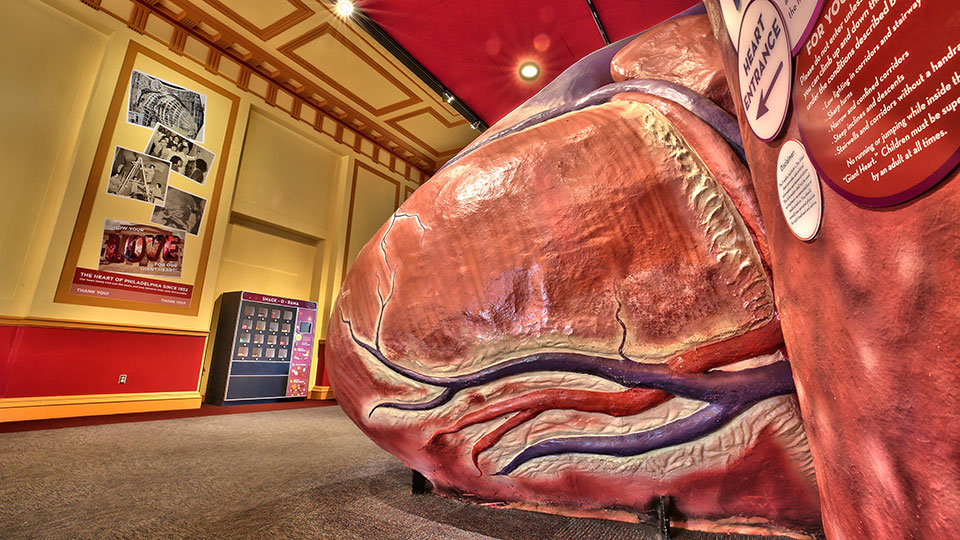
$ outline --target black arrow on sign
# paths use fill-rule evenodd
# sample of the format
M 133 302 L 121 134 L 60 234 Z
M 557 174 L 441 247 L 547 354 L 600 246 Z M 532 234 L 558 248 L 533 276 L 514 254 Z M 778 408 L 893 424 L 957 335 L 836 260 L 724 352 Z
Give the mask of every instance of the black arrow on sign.
M 772 80 L 767 89 L 766 94 L 761 90 L 758 100 L 758 106 L 756 119 L 758 119 L 765 114 L 769 110 L 766 104 L 768 98 L 782 70 L 783 65 L 783 61 L 781 61 L 774 75 Z

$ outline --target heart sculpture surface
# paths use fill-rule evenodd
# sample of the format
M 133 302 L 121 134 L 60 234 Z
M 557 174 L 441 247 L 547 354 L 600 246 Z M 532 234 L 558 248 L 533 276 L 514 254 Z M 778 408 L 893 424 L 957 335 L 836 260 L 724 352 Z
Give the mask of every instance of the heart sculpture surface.
M 693 54 L 702 64 L 694 70 L 676 66 L 678 35 L 697 41 L 710 27 L 704 15 L 686 17 L 587 59 L 464 151 L 410 197 L 363 249 L 343 283 L 327 336 L 328 369 L 341 407 L 376 443 L 428 478 L 439 493 L 479 502 L 614 519 L 642 519 L 661 495 L 673 496 L 677 525 L 715 531 L 791 534 L 799 538 L 818 529 L 820 521 L 817 487 L 774 301 L 765 233 L 734 120 L 724 109 L 730 102 L 716 82 L 722 67 L 716 50 Z M 660 66 L 634 61 L 651 56 L 657 50 Z
M 953 168 L 935 189 L 906 203 L 879 209 L 861 207 L 844 199 L 833 189 L 823 187 L 823 219 L 817 239 L 805 243 L 792 234 L 780 207 L 776 173 L 781 146 L 788 140 L 801 138 L 796 107 L 789 108 L 782 133 L 773 141 L 763 142 L 751 135 L 742 107 L 738 106 L 745 147 L 762 213 L 766 218 L 776 298 L 820 487 L 824 530 L 829 540 L 922 540 L 958 537 L 960 526 L 960 329 L 960 220 L 956 209 L 960 206 L 960 170 Z M 719 0 L 706 0 L 734 96 L 739 94 L 738 57 L 723 27 Z M 940 30 L 930 37 L 941 41 L 945 53 L 960 37 L 960 11 L 946 2 L 923 3 L 924 8 L 941 10 Z M 874 16 L 865 5 L 847 3 L 839 14 L 847 18 Z M 899 37 L 890 50 L 914 53 L 912 40 Z M 911 11 L 922 3 L 900 3 L 898 9 Z M 870 4 L 879 12 L 897 3 Z M 825 4 L 818 25 L 831 15 Z M 871 124 L 879 113 L 864 113 Z M 875 62 L 889 62 L 879 53 Z M 949 129 L 960 129 L 955 119 Z M 831 10 L 843 3 L 829 3 Z

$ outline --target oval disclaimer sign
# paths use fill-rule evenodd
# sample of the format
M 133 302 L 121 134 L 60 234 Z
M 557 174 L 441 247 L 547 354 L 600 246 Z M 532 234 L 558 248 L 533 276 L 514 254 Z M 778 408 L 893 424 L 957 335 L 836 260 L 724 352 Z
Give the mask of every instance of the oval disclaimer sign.
M 926 191 L 946 176 L 960 161 L 960 11 L 953 2 L 925 0 L 829 0 L 797 59 L 797 78 L 793 92 L 799 128 L 811 158 L 826 183 L 847 199 L 863 206 L 887 206 L 904 202 Z
M 820 228 L 822 208 L 821 192 L 817 173 L 813 167 L 803 146 L 797 141 L 791 139 L 784 143 L 780 151 L 778 160 L 777 181 L 779 199 L 784 218 L 794 235 L 805 241 L 810 241 L 815 237 Z

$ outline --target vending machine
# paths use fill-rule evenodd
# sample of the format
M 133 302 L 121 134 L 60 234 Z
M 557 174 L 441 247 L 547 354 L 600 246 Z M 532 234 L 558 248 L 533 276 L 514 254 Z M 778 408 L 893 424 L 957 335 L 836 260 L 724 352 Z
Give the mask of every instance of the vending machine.
M 317 314 L 316 302 L 279 297 L 244 291 L 223 293 L 218 302 L 215 330 L 206 397 L 206 402 L 218 405 L 303 399 L 307 396 Z

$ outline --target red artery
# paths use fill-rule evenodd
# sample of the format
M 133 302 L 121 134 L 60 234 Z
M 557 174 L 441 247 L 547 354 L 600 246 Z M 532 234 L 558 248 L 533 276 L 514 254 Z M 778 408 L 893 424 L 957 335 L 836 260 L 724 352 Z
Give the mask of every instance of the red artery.
M 434 432 L 427 445 L 437 444 L 440 437 L 512 413 L 516 413 L 482 438 L 474 446 L 471 454 L 474 465 L 479 469 L 478 460 L 479 454 L 497 444 L 508 432 L 548 410 L 574 410 L 582 412 L 606 414 L 615 417 L 627 416 L 641 413 L 667 401 L 675 396 L 667 392 L 642 388 L 630 388 L 620 392 L 606 392 L 556 388 L 528 392 L 522 395 L 495 403 L 464 416 L 450 426 Z M 668 359 L 666 364 L 678 373 L 699 373 L 738 361 L 772 353 L 782 348 L 783 340 L 778 319 L 774 319 L 763 326 L 736 337 L 691 350 Z

